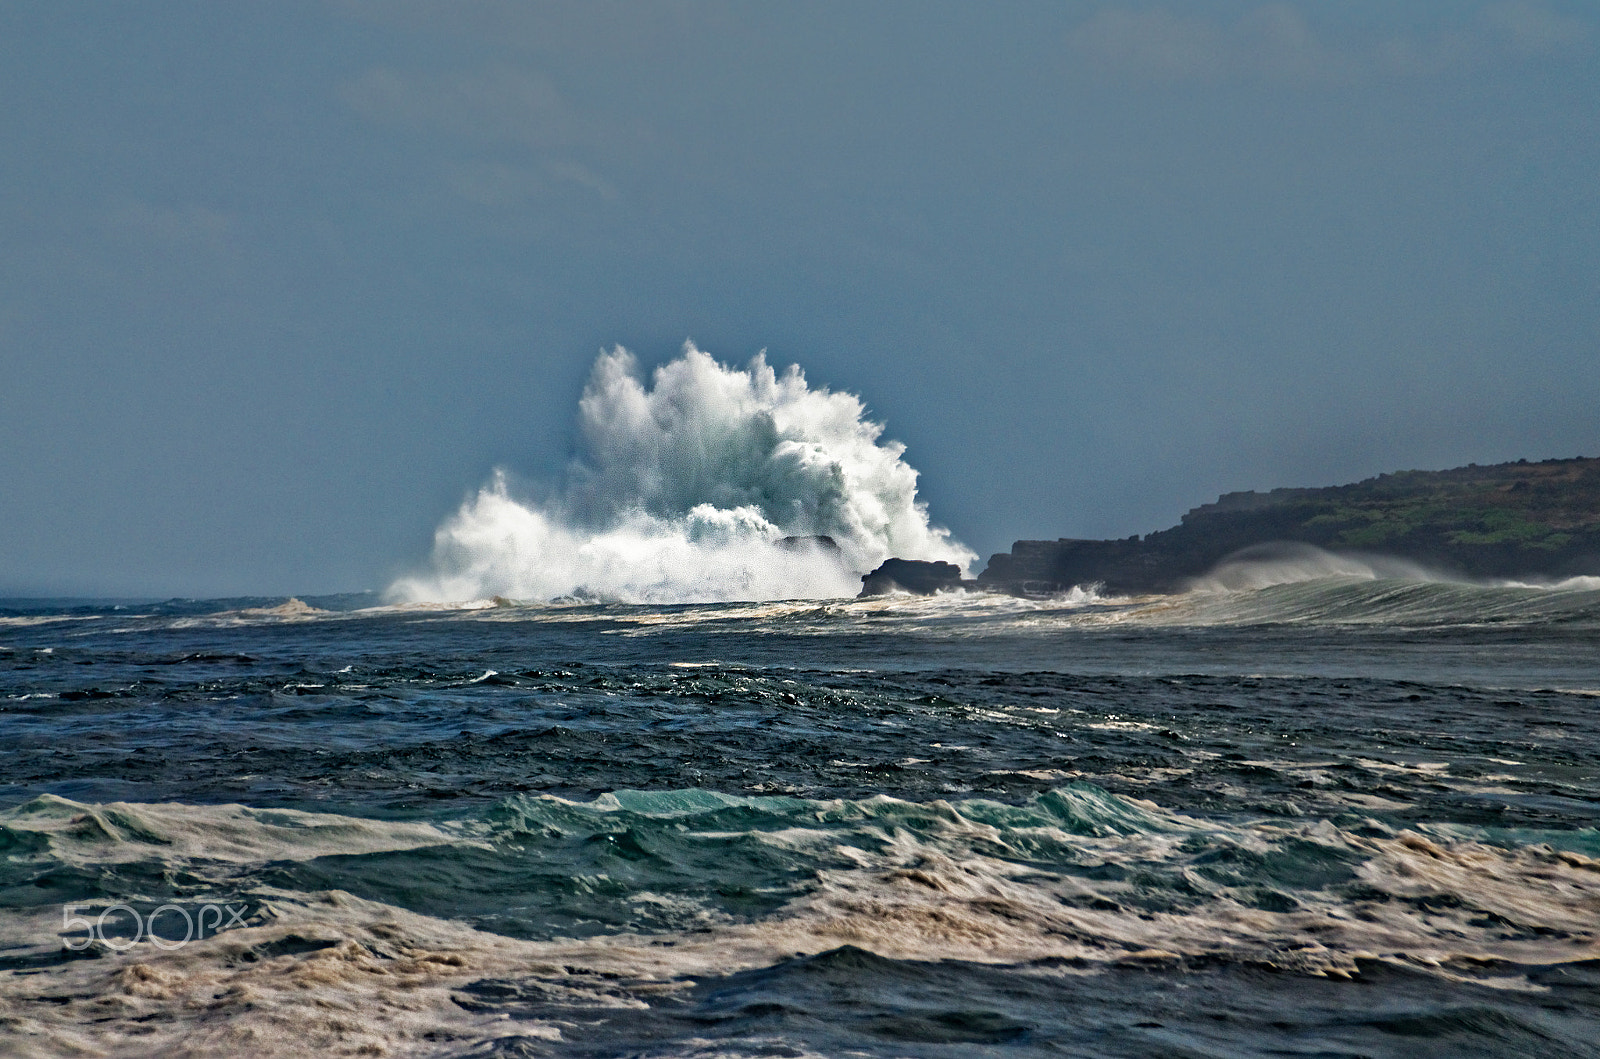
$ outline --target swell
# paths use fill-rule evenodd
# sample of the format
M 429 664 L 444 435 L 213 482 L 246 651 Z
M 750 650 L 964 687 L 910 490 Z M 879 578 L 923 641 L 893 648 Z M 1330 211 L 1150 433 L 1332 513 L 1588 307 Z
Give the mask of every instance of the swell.
M 7 901 L 0 911 L 17 970 L 0 979 L 1 1038 L 12 1053 L 107 1049 L 123 1054 L 286 1054 L 297 1048 L 495 1054 L 585 1054 L 577 1045 L 687 1053 L 709 1032 L 744 1047 L 876 1043 L 884 1049 L 1016 1043 L 1049 1051 L 1083 1030 L 1045 1010 L 1098 1012 L 1138 1040 L 1139 1022 L 1169 1022 L 1183 1039 L 1250 1041 L 1252 1028 L 1358 1035 L 1369 1054 L 1389 1054 L 1383 1036 L 1496 1048 L 1537 1038 L 1580 1055 L 1582 1035 L 1518 998 L 1561 988 L 1581 1005 L 1597 950 L 1600 866 L 1590 855 L 1508 834 L 1198 818 L 1075 783 L 1020 803 L 744 797 L 697 789 L 616 793 L 586 802 L 526 797 L 434 824 L 431 837 L 408 825 L 366 821 L 367 852 L 317 853 L 297 832 L 354 826 L 349 818 L 276 815 L 248 808 L 34 803 L 5 814 Z M 99 948 L 68 960 L 60 949 L 58 899 L 39 880 L 72 867 L 85 908 L 216 899 L 250 908 L 244 924 L 180 947 Z M 1349 978 L 1387 985 L 1382 1005 L 1321 984 Z M 205 854 L 228 837 L 241 852 L 224 862 Z M 1594 833 L 1569 835 L 1567 844 L 1594 847 Z
M 573 643 L 608 643 L 637 657 L 666 650 L 701 659 L 730 649 L 725 639 L 684 640 L 681 628 L 637 641 L 626 623 L 540 648 L 539 625 L 469 622 L 451 626 L 460 649 L 419 658 L 403 650 L 415 627 L 399 625 L 396 645 L 352 665 L 345 630 L 306 642 L 319 627 L 292 626 L 300 650 L 279 658 L 266 640 L 227 638 L 203 653 L 195 640 L 158 640 L 159 654 L 73 648 L 16 659 L 10 692 L 0 703 L 1 805 L 51 793 L 90 802 L 186 800 L 403 815 L 545 792 L 583 801 L 617 789 L 668 790 L 693 785 L 739 794 L 861 798 L 881 790 L 919 801 L 979 795 L 1012 802 L 1075 778 L 1189 813 L 1224 804 L 1243 811 L 1314 817 L 1376 816 L 1399 828 L 1440 819 L 1476 825 L 1571 828 L 1592 823 L 1600 719 L 1594 708 L 1594 674 L 1588 633 L 1558 644 L 1545 635 L 1533 646 L 1573 657 L 1564 674 L 1551 666 L 1515 691 L 1510 672 L 1528 658 L 1455 633 L 1398 645 L 1388 631 L 1354 641 L 1345 675 L 1262 675 L 1262 669 L 1307 664 L 1325 633 L 1138 630 L 1108 640 L 1109 661 L 1124 672 L 1094 673 L 1095 656 L 1069 658 L 1078 672 L 945 668 L 955 650 L 948 641 L 933 641 L 936 667 L 823 672 L 788 664 L 594 662 L 540 665 L 533 653 L 566 654 Z M 1422 678 L 1370 676 L 1385 663 L 1372 644 L 1391 652 L 1420 651 L 1433 661 Z M 1173 643 L 1232 670 L 1213 675 L 1171 669 L 1202 660 L 1173 653 Z M 973 640 L 968 656 L 1002 660 L 1009 640 Z M 796 638 L 795 655 L 815 657 L 807 634 Z M 841 661 L 862 654 L 836 641 Z M 1155 674 L 1125 673 L 1148 663 Z
M 0 840 L 10 852 L 2 876 L 13 909 L 56 902 L 67 879 L 75 902 L 135 902 L 222 897 L 255 903 L 334 890 L 496 933 L 534 939 L 705 928 L 811 931 L 911 959 L 934 953 L 1006 960 L 1156 949 L 1194 956 L 1214 952 L 1281 953 L 1293 966 L 1340 966 L 1359 953 L 1406 952 L 1410 958 L 1446 960 L 1465 955 L 1546 963 L 1589 951 L 1600 906 L 1600 844 L 1593 829 L 1556 832 L 1424 824 L 1399 829 L 1377 822 L 1190 817 L 1076 782 L 1013 804 L 978 798 L 916 802 L 880 795 L 860 800 L 735 796 L 699 789 L 615 792 L 584 803 L 547 796 L 511 798 L 479 813 L 422 823 L 222 806 L 84 804 L 51 798 L 35 800 L 0 816 Z
M 1385 625 L 1402 627 L 1493 626 L 1594 626 L 1600 623 L 1600 582 L 1593 578 L 1575 578 L 1545 586 L 1521 583 L 1489 584 L 1407 578 L 1338 576 L 1286 581 L 1239 589 L 1199 588 L 1133 614 L 1131 619 L 1156 624 L 1262 624 Z

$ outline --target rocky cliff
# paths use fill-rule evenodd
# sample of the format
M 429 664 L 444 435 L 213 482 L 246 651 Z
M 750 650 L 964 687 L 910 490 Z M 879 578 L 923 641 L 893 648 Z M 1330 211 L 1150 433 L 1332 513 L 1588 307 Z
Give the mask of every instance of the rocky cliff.
M 1123 540 L 1018 541 L 1009 552 L 994 555 L 977 584 L 1000 591 L 1029 594 L 1059 591 L 1074 585 L 1100 583 L 1113 593 L 1165 592 L 1178 590 L 1236 552 L 1277 542 L 1310 544 L 1333 552 L 1374 554 L 1410 561 L 1443 573 L 1477 578 L 1600 575 L 1600 459 L 1579 458 L 1388 474 L 1345 486 L 1230 493 L 1185 514 L 1177 527 Z

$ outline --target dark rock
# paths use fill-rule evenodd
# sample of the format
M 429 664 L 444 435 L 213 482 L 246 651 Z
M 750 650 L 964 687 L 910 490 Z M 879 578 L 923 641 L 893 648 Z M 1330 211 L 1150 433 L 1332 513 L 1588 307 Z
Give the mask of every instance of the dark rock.
M 972 583 L 962 581 L 960 568 L 950 563 L 889 558 L 879 567 L 863 577 L 862 596 L 880 595 L 900 591 L 923 595 L 930 595 L 940 591 L 969 587 Z
M 786 536 L 774 542 L 777 547 L 792 551 L 797 550 L 815 549 L 828 552 L 839 552 L 840 548 L 834 539 L 828 535 L 819 534 L 817 535 L 794 535 Z

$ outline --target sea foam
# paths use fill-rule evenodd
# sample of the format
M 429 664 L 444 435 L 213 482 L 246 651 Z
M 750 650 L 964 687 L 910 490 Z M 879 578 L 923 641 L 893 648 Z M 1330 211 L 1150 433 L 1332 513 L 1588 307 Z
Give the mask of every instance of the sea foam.
M 977 556 L 934 524 L 916 494 L 917 472 L 903 460 L 904 445 L 882 439 L 883 426 L 868 419 L 858 396 L 809 386 L 797 365 L 777 374 L 759 354 L 743 370 L 725 366 L 689 342 L 679 357 L 655 369 L 647 386 L 635 357 L 620 346 L 599 356 L 580 402 L 575 456 L 563 480 L 546 500 L 516 498 L 501 471 L 437 530 L 430 570 L 391 585 L 390 598 L 405 601 L 461 600 L 500 596 L 529 600 L 577 598 L 657 603 L 854 596 L 862 574 L 893 556 L 968 564 Z

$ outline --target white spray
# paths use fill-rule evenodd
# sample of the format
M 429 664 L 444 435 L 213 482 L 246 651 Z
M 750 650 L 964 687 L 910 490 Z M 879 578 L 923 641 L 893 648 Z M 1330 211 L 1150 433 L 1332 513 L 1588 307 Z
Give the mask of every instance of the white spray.
M 536 503 L 515 499 L 500 472 L 436 532 L 431 573 L 396 582 L 389 595 L 402 600 L 467 600 L 497 595 L 532 601 L 572 597 L 636 602 L 687 602 L 849 596 L 860 590 L 859 576 L 891 556 L 968 564 L 976 557 L 944 529 L 930 525 L 926 507 L 916 499 L 917 472 L 902 460 L 904 446 L 880 439 L 883 425 L 869 421 L 857 396 L 810 388 L 797 365 L 777 375 L 760 354 L 743 370 L 726 367 L 690 343 L 680 357 L 656 369 L 647 388 L 634 357 L 620 347 L 599 356 L 580 402 L 577 453 L 562 487 L 552 499 Z M 780 545 L 784 537 L 828 536 L 837 546 L 801 541 Z
M 1450 579 L 1409 560 L 1373 554 L 1350 555 L 1333 553 L 1306 543 L 1280 541 L 1246 547 L 1226 558 L 1205 575 L 1190 583 L 1193 590 L 1205 592 L 1253 591 L 1277 585 L 1333 579 L 1362 580 L 1397 579 L 1415 581 L 1441 581 Z

